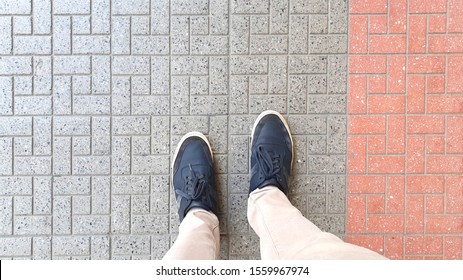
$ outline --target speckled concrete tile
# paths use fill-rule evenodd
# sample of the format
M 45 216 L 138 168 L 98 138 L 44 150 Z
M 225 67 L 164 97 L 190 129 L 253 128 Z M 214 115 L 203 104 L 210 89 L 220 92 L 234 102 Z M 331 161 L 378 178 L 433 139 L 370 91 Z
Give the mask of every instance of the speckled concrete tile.
M 64 1 L 4 0 L 0 7 L 0 191 L 0 258 L 67 259 L 161 259 L 178 235 L 178 216 L 169 178 L 171 156 L 180 137 L 191 130 L 201 131 L 209 137 L 216 161 L 221 231 L 221 259 L 259 259 L 259 242 L 246 217 L 248 187 L 249 135 L 255 118 L 263 110 L 271 109 L 279 111 L 287 117 L 294 135 L 296 155 L 290 195 L 291 201 L 317 225 L 340 236 L 345 236 L 347 57 L 347 1 L 327 0 L 265 0 L 261 1 L 211 0 L 68 0 Z

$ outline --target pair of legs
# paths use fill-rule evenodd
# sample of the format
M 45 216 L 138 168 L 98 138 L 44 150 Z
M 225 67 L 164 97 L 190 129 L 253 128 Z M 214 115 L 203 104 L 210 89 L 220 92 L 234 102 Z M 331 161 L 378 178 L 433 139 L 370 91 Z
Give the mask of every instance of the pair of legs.
M 370 250 L 344 242 L 333 234 L 323 232 L 299 212 L 287 198 L 289 180 L 293 156 L 293 144 L 288 125 L 279 113 L 272 111 L 265 111 L 257 119 L 252 130 L 250 184 L 247 215 L 250 225 L 260 238 L 261 259 L 385 259 L 384 257 Z M 217 259 L 219 255 L 220 235 L 217 214 L 215 183 L 211 148 L 205 136 L 197 132 L 184 135 L 177 148 L 172 165 L 172 180 L 179 210 L 180 225 L 179 234 L 173 246 L 163 259 Z

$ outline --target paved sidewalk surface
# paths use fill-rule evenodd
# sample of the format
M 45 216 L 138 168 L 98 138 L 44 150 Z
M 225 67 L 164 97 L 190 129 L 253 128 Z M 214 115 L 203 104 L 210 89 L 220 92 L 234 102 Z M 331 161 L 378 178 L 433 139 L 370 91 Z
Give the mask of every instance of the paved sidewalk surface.
M 348 2 L 340 0 L 229 0 L 60 0 L 1 0 L 0 8 L 0 258 L 8 259 L 160 259 L 165 253 L 178 234 L 178 218 L 169 180 L 171 154 L 181 136 L 192 129 L 209 135 L 217 163 L 222 239 L 221 259 L 259 259 L 259 242 L 246 220 L 248 170 L 248 147 L 251 125 L 262 110 L 273 109 L 285 114 L 295 135 L 296 153 L 291 199 L 302 213 L 323 229 L 344 237 L 346 226 L 347 118 Z
M 463 215 L 463 12 L 463 1 L 459 0 L 407 0 L 351 0 L 350 5 L 349 96 L 348 185 L 347 240 L 372 249 L 394 259 L 462 259 Z
M 289 121 L 295 139 L 296 155 L 290 198 L 297 208 L 323 230 L 331 232 L 350 242 L 369 248 L 393 259 L 463 259 L 463 8 L 463 0 L 60 0 L 0 0 L 0 259 L 160 259 L 175 241 L 179 226 L 175 200 L 169 181 L 171 156 L 181 135 L 192 130 L 203 132 L 210 139 L 217 165 L 222 245 L 221 259 L 259 259 L 259 241 L 246 219 L 248 185 L 249 137 L 254 120 L 261 111 L 271 109 L 281 112 Z

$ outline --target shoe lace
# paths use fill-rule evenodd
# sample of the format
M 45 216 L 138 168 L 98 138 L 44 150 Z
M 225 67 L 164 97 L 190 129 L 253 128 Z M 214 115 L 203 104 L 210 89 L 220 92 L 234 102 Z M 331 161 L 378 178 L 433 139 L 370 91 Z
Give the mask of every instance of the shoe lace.
M 186 182 L 185 191 L 178 189 L 176 191 L 177 194 L 189 200 L 194 200 L 200 198 L 205 190 L 207 185 L 207 181 L 205 179 L 205 175 L 203 174 L 196 174 L 193 169 L 190 163 L 189 166 L 190 173 L 186 177 Z
M 281 168 L 281 155 L 276 153 L 272 151 L 269 151 L 262 146 L 258 146 L 256 150 L 256 157 L 259 168 L 266 180 L 276 177 L 281 182 L 280 174 Z

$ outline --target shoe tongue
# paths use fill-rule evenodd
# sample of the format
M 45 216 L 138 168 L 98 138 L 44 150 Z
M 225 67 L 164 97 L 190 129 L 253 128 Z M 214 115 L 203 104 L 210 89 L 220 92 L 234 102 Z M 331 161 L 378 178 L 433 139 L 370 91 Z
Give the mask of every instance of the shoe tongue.
M 284 141 L 282 135 L 280 134 L 276 134 L 274 133 L 270 134 L 266 133 L 268 134 L 264 136 L 266 137 L 258 137 L 253 139 L 253 145 L 272 145 L 276 147 L 287 147 L 289 140 L 287 137 L 284 137 Z M 273 136 L 276 135 L 278 136 Z
M 272 156 L 275 154 L 284 155 L 286 152 L 285 146 L 282 144 L 276 144 L 268 142 L 261 142 L 263 143 L 259 143 L 258 146 L 259 147 L 267 152 Z
M 190 165 L 183 168 L 182 167 L 181 174 L 182 178 L 187 178 L 185 177 L 194 175 L 191 173 L 193 172 L 195 177 L 200 177 L 198 176 L 204 175 L 206 178 L 210 176 L 209 166 L 202 164 L 195 164 L 197 165 L 190 164 Z

